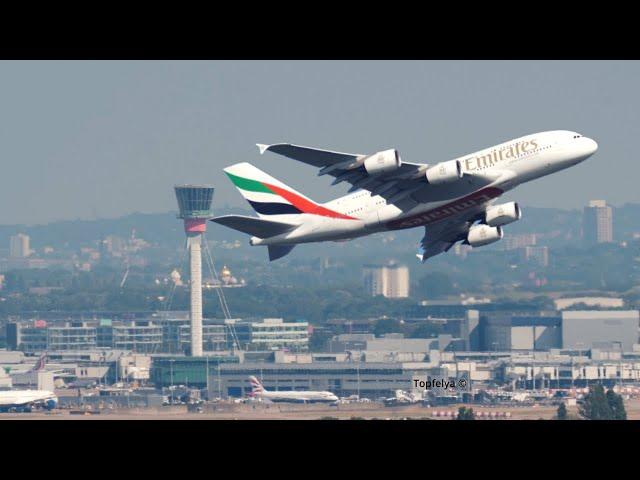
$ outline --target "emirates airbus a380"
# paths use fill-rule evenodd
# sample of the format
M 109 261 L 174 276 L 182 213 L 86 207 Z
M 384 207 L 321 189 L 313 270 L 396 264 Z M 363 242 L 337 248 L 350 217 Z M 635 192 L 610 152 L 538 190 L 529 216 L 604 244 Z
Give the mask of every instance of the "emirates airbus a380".
M 347 195 L 322 204 L 313 201 L 248 163 L 239 163 L 223 169 L 260 218 L 235 215 L 216 217 L 212 221 L 251 235 L 250 244 L 267 246 L 270 260 L 281 258 L 290 252 L 296 244 L 325 241 L 342 241 L 375 233 L 423 226 L 425 230 L 417 256 L 422 261 L 448 250 L 458 241 L 477 248 L 498 241 L 503 237 L 502 227 L 521 218 L 522 211 L 516 202 L 494 204 L 498 197 L 519 185 L 578 164 L 595 153 L 598 147 L 594 140 L 572 131 L 547 131 L 522 137 L 448 161 L 429 164 L 404 162 L 394 148 L 369 155 L 342 153 L 289 144 L 258 145 L 261 153 L 268 151 L 320 168 L 318 174 L 335 176 L 333 183 L 347 182 L 352 185 Z

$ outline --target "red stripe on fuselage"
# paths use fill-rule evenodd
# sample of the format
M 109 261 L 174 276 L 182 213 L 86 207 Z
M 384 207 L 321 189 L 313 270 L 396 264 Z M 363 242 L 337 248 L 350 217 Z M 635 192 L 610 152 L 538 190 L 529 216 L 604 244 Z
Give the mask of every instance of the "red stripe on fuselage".
M 501 195 L 504 192 L 498 188 L 490 187 L 478 191 L 449 203 L 425 212 L 420 213 L 409 217 L 398 220 L 393 220 L 385 225 L 390 229 L 399 229 L 410 228 L 434 223 L 477 206 Z
M 282 197 L 304 213 L 313 214 L 333 218 L 355 220 L 357 219 L 331 210 L 316 204 L 297 195 L 285 189 L 269 184 L 262 182 L 265 186 L 271 190 L 276 194 Z

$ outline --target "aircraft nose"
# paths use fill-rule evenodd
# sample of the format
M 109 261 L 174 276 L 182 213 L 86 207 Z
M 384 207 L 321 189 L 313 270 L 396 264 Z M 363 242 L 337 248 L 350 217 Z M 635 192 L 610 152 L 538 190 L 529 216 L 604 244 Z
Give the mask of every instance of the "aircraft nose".
M 587 155 L 591 155 L 595 153 L 598 149 L 598 145 L 596 141 L 590 138 L 585 138 L 585 149 L 587 153 Z

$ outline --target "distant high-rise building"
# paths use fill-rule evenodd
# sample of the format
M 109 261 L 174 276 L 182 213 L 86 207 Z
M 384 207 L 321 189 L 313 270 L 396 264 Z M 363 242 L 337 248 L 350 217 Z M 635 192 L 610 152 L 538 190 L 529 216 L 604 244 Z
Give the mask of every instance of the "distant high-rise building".
M 377 265 L 365 265 L 363 268 L 363 280 L 366 293 L 372 296 L 384 295 L 385 289 L 385 282 L 384 267 Z
M 532 262 L 540 266 L 545 267 L 549 265 L 548 247 L 544 246 L 527 246 L 522 249 L 522 256 L 524 261 L 528 262 Z
M 10 257 L 15 258 L 25 258 L 29 256 L 31 252 L 30 247 L 30 239 L 28 235 L 22 234 L 18 234 L 10 237 Z
M 592 200 L 587 207 L 584 208 L 583 219 L 583 237 L 585 244 L 590 245 L 598 243 L 605 243 L 613 241 L 613 215 L 612 208 L 606 205 L 605 200 Z
M 505 235 L 505 236 L 502 242 L 505 250 L 510 250 L 532 246 L 536 245 L 537 240 L 537 236 L 534 232 L 534 234 L 517 234 Z
M 407 298 L 409 295 L 409 271 L 407 267 L 403 265 L 390 264 L 392 265 L 365 265 L 363 271 L 364 286 L 367 293 L 372 296 L 382 295 L 388 298 Z
M 387 276 L 387 289 L 386 296 L 390 298 L 407 298 L 409 295 L 409 272 L 408 267 L 401 265 L 391 265 L 386 268 Z

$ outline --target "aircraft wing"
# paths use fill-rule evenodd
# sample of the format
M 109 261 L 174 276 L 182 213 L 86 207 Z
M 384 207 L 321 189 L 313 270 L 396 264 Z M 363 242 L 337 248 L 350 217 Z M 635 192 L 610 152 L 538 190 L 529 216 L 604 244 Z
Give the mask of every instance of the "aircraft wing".
M 261 154 L 268 151 L 302 162 L 320 169 L 319 175 L 330 175 L 334 177 L 333 185 L 345 181 L 351 184 L 350 192 L 361 188 L 369 191 L 374 195 L 380 195 L 387 199 L 387 203 L 395 203 L 428 186 L 424 174 L 427 164 L 416 164 L 402 161 L 400 168 L 392 172 L 370 176 L 361 164 L 368 155 L 332 151 L 284 143 L 270 145 L 257 144 Z
M 257 144 L 262 155 L 265 151 L 271 151 L 289 158 L 300 161 L 319 168 L 335 164 L 346 161 L 354 161 L 360 158 L 366 157 L 366 155 L 337 152 L 290 144 L 282 143 L 270 145 Z
M 425 226 L 425 234 L 420 243 L 419 252 L 415 255 L 424 263 L 427 259 L 449 250 L 455 243 L 466 239 L 470 227 L 478 220 L 482 219 L 484 211 L 487 205 L 493 202 L 493 199 L 478 206 L 474 209 L 440 222 Z
M 433 229 L 429 227 L 425 227 L 425 234 L 421 241 L 419 251 L 416 255 L 424 264 L 427 259 L 447 251 L 457 242 L 464 239 L 472 223 L 465 221 L 448 225 L 448 229 Z

